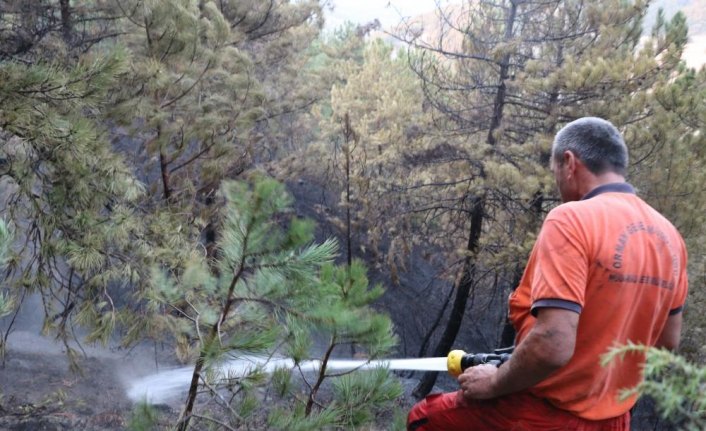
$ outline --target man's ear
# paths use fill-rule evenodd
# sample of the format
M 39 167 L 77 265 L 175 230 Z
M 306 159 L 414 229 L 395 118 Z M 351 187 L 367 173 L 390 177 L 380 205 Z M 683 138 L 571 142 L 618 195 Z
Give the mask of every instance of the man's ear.
M 577 162 L 577 158 L 573 152 L 569 150 L 565 150 L 563 154 L 563 165 L 568 177 L 571 177 L 575 175 L 576 166 Z

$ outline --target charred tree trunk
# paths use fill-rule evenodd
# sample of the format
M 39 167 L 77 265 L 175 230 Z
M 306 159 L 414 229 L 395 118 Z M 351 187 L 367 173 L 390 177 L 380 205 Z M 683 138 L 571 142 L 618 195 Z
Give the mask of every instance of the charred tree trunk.
M 515 341 L 516 333 L 515 329 L 512 323 L 509 319 L 508 311 L 506 309 L 506 317 L 499 343 L 499 347 L 508 347 L 514 345 Z M 512 287 L 513 291 L 516 289 L 520 282 L 523 274 L 523 268 L 522 264 L 518 263 L 515 268 L 513 272 Z
M 72 30 L 71 16 L 70 5 L 70 0 L 60 0 L 61 25 L 62 31 L 62 35 L 64 40 L 67 44 L 70 42 Z
M 169 168 L 170 162 L 164 148 L 160 146 L 159 153 L 159 158 L 160 172 L 163 185 L 163 196 L 165 201 L 169 201 L 172 195 L 170 180 L 170 170 Z M 157 136 L 155 137 L 156 141 L 160 139 L 162 130 L 160 124 L 157 127 Z
M 434 356 L 446 356 L 453 345 L 460 329 L 469 295 L 476 281 L 477 255 L 479 248 L 484 216 L 485 196 L 473 196 L 473 203 L 470 215 L 470 229 L 467 247 L 468 255 L 464 261 L 461 279 L 456 290 L 453 306 L 445 330 L 434 351 Z M 492 115 L 486 141 L 489 146 L 494 147 L 497 143 L 495 132 L 501 127 L 507 96 L 507 89 L 506 84 L 510 77 L 511 57 L 509 52 L 503 56 L 498 64 L 499 68 L 498 82 L 493 103 Z M 509 7 L 506 11 L 504 40 L 507 42 L 512 41 L 519 0 L 512 0 Z M 438 376 L 438 372 L 427 372 L 423 376 L 419 384 L 413 392 L 414 396 L 421 398 L 427 395 L 432 389 Z M 485 179 L 485 173 L 481 168 L 480 177 Z
M 476 254 L 479 248 L 484 212 L 484 199 L 480 197 L 475 197 L 472 211 L 470 231 L 467 247 L 469 254 L 464 261 L 462 277 L 457 287 L 451 312 L 445 330 L 434 351 L 434 357 L 446 356 L 452 347 L 460 328 L 469 295 L 475 283 L 476 267 Z M 420 399 L 430 392 L 436 382 L 437 372 L 426 372 L 412 394 Z
M 343 150 L 345 157 L 345 168 L 346 206 L 346 248 L 347 254 L 346 259 L 348 267 L 350 268 L 352 264 L 352 238 L 351 215 L 351 208 L 352 204 L 351 199 L 351 147 L 356 138 L 355 134 L 350 123 L 350 118 L 348 114 L 345 114 L 343 131 L 345 142 Z
M 169 173 L 167 157 L 164 153 L 164 151 L 160 151 L 160 165 L 161 177 L 163 185 L 163 196 L 165 201 L 169 201 L 171 197 L 170 178 L 170 173 Z
M 507 95 L 507 88 L 506 83 L 510 77 L 510 53 L 506 53 L 502 58 L 499 64 L 499 78 L 493 106 L 493 113 L 486 141 L 491 146 L 496 146 L 496 141 L 495 132 L 500 126 L 502 121 L 505 102 Z M 514 24 L 516 18 L 517 8 L 516 0 L 512 0 L 510 9 L 509 9 L 505 28 L 504 41 L 508 42 L 512 39 Z

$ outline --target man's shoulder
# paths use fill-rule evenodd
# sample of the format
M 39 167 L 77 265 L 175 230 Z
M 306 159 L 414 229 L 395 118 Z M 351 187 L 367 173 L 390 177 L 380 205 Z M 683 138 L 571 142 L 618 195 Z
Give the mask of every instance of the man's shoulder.
M 679 231 L 669 219 L 638 196 L 633 194 L 602 194 L 589 199 L 562 203 L 551 210 L 545 219 L 545 223 L 552 221 L 562 223 L 576 227 L 586 225 L 593 226 L 600 219 L 604 219 L 608 225 L 601 224 L 604 229 L 610 226 L 640 222 L 658 225 L 667 230 L 673 232 L 681 238 Z
M 563 224 L 568 229 L 607 229 L 628 219 L 633 219 L 631 215 L 639 204 L 625 204 L 624 200 L 618 198 L 613 194 L 604 194 L 587 199 L 563 203 L 557 206 L 550 211 L 545 219 L 545 223 L 550 222 Z
M 615 215 L 629 213 L 631 208 L 636 210 L 641 207 L 647 208 L 659 216 L 663 217 L 638 196 L 633 194 L 619 193 L 603 193 L 586 199 L 563 203 L 555 207 L 548 213 L 548 217 L 556 217 L 560 218 L 569 216 L 593 218 L 593 213 L 608 210 Z

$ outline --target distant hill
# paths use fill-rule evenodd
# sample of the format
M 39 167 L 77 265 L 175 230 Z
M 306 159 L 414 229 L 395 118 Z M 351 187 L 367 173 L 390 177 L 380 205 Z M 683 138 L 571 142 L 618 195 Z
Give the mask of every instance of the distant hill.
M 699 67 L 706 64 L 706 0 L 655 0 L 652 4 L 645 19 L 645 26 L 648 30 L 656 20 L 657 12 L 661 8 L 668 19 L 681 10 L 686 15 L 689 28 L 689 37 L 690 41 L 685 50 L 684 55 L 684 59 L 690 67 Z
M 668 20 L 679 11 L 685 12 L 689 29 L 689 41 L 684 53 L 684 59 L 688 66 L 698 68 L 706 63 L 706 0 L 654 0 L 645 18 L 645 34 L 649 32 L 656 19 L 658 11 L 661 7 Z M 412 33 L 419 36 L 422 41 L 432 44 L 441 36 L 442 28 L 448 28 L 435 9 L 427 13 L 410 18 L 406 23 Z M 461 4 L 443 6 L 446 16 L 450 17 L 452 22 L 456 17 L 463 15 L 463 8 Z M 461 42 L 461 36 L 458 32 L 454 34 L 450 32 L 444 35 L 445 44 L 450 48 L 457 49 Z M 381 37 L 394 43 L 398 42 L 383 32 L 372 32 L 371 37 Z M 401 27 L 391 29 L 387 31 L 396 35 Z
M 690 34 L 697 35 L 701 35 L 706 34 L 706 0 L 654 0 L 647 14 L 645 21 L 647 28 L 653 24 L 656 18 L 658 9 L 662 9 L 668 19 L 679 11 L 685 12 L 689 26 Z

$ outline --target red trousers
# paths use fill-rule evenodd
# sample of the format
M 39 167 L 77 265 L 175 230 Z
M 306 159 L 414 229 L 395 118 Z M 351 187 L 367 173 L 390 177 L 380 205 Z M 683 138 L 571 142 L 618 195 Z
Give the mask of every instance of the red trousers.
M 408 416 L 407 431 L 568 431 L 628 431 L 630 427 L 630 413 L 627 412 L 619 417 L 596 421 L 583 419 L 555 407 L 547 402 L 528 393 L 518 393 L 490 400 L 464 400 L 460 391 L 448 393 L 430 395 L 413 407 Z

